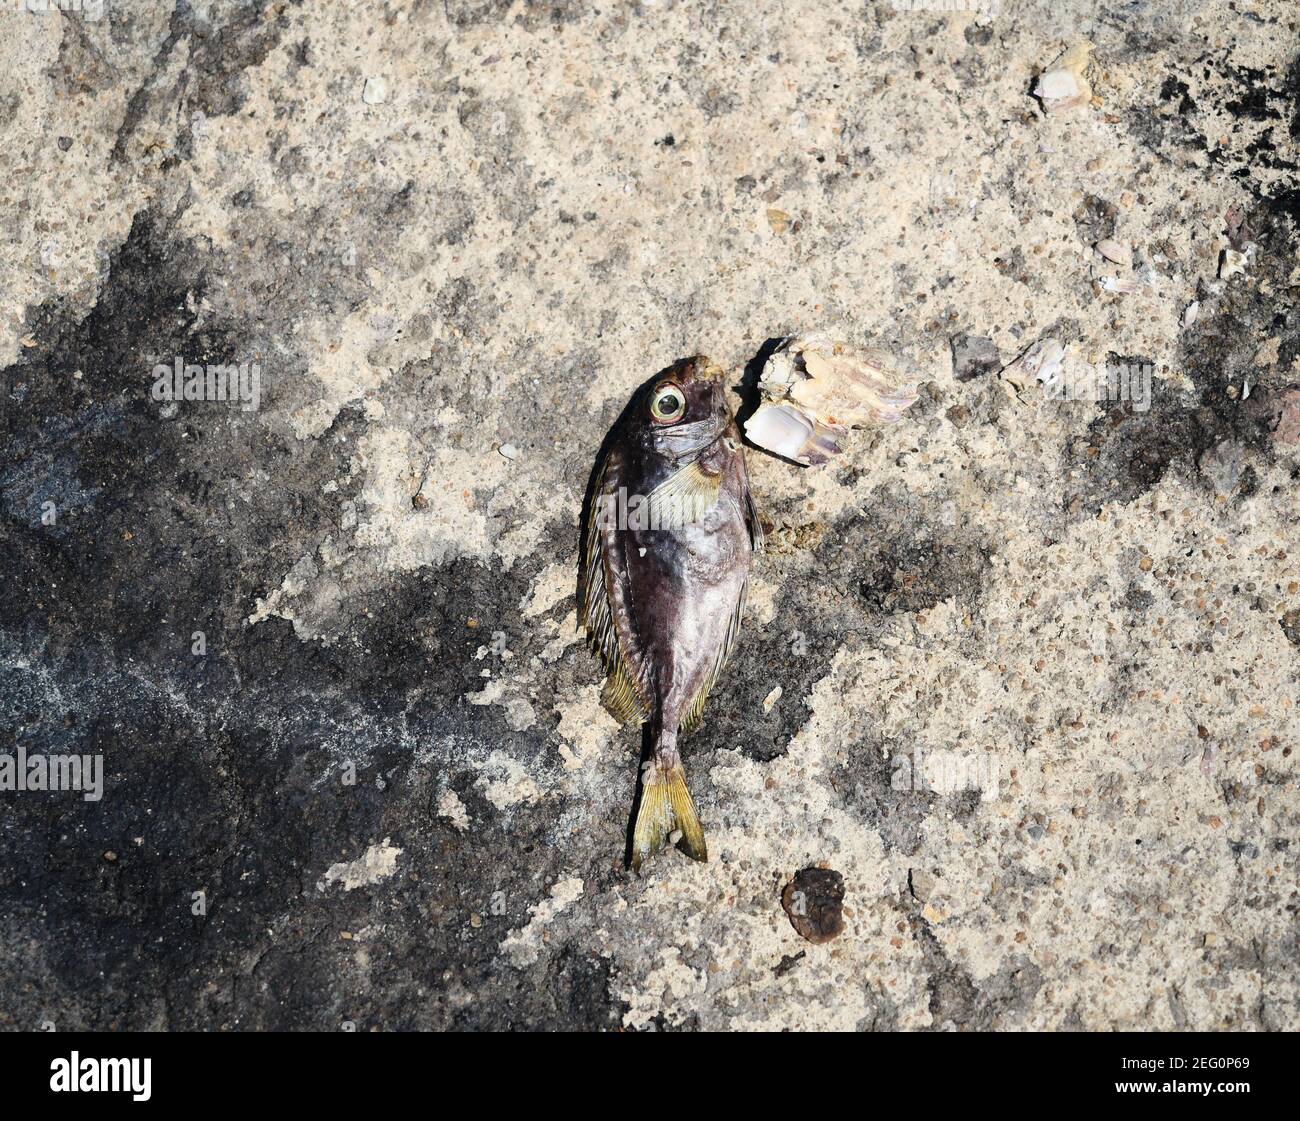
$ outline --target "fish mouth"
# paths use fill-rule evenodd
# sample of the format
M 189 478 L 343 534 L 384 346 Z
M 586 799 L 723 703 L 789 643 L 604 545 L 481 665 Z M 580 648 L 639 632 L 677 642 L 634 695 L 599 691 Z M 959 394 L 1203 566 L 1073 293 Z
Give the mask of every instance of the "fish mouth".
M 701 354 L 692 360 L 692 375 L 696 379 L 709 385 L 711 409 L 714 417 L 724 426 L 731 421 L 732 414 L 730 404 L 727 397 L 728 388 L 724 368 Z
M 721 366 L 705 356 L 698 356 L 694 359 L 696 376 L 702 379 L 717 382 L 723 382 L 724 372 Z

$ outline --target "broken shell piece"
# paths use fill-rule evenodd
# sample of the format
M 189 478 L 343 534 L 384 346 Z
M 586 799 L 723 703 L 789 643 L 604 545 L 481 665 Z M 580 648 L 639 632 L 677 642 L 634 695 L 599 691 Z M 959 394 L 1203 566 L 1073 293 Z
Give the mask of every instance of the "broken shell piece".
M 1050 390 L 1055 388 L 1065 357 L 1065 350 L 1059 341 L 1051 337 L 1044 337 L 1034 343 L 1003 369 L 1002 376 L 1017 388 L 1022 390 L 1033 378 L 1043 383 Z
M 1035 90 L 1036 95 L 1042 98 L 1058 99 L 1075 97 L 1080 93 L 1079 81 L 1074 74 L 1066 70 L 1052 70 L 1041 75 Z
M 1107 292 L 1121 294 L 1150 293 L 1156 290 L 1159 279 L 1154 269 L 1148 264 L 1135 272 L 1117 276 L 1097 276 L 1096 279 L 1102 289 Z
M 1100 279 L 1101 286 L 1106 292 L 1122 294 L 1132 294 L 1141 290 L 1142 284 L 1139 278 L 1131 276 L 1118 278 L 1107 276 Z
M 1031 373 L 1039 381 L 1050 386 L 1054 386 L 1059 376 L 1065 357 L 1065 350 L 1055 338 L 1043 338 L 1032 345 L 1022 358 L 1022 367 L 1027 373 Z
M 1127 267 L 1132 264 L 1132 249 L 1127 243 L 1118 241 L 1114 239 L 1104 239 L 1096 243 L 1094 247 L 1099 254 L 1108 260 Z
M 1047 70 L 1040 75 L 1032 94 L 1039 98 L 1048 113 L 1057 113 L 1084 105 L 1091 101 L 1092 91 L 1084 76 L 1093 47 L 1091 43 L 1085 41 L 1078 44 L 1068 50 Z
M 806 409 L 813 409 L 829 425 L 860 426 L 868 422 L 896 423 L 917 398 L 918 388 L 914 376 L 899 369 L 897 361 L 888 352 L 876 349 L 856 349 L 840 346 L 819 349 L 806 345 L 803 351 L 804 364 L 808 377 L 795 383 L 790 390 L 791 399 Z
M 806 466 L 815 466 L 826 462 L 841 450 L 836 440 L 846 431 L 842 427 L 826 425 L 809 416 L 789 402 L 773 405 L 763 405 L 745 424 L 746 435 L 751 442 L 773 453 Z
M 1200 304 L 1198 300 L 1193 300 L 1184 310 L 1182 318 L 1182 326 L 1189 329 L 1196 320 L 1199 312 Z
M 1222 252 L 1218 273 L 1219 279 L 1227 279 L 1233 276 L 1246 273 L 1250 258 L 1250 247 L 1244 252 L 1231 248 L 1225 248 Z
M 838 442 L 848 429 L 871 423 L 895 423 L 917 398 L 917 379 L 893 354 L 881 349 L 853 347 L 820 335 L 787 339 L 768 359 L 758 382 L 765 404 L 745 423 L 746 436 L 755 444 L 784 457 L 809 466 L 822 463 L 840 451 Z
M 786 396 L 795 382 L 802 379 L 803 375 L 795 369 L 795 353 L 785 348 L 785 343 L 782 348 L 775 351 L 766 362 L 760 375 L 759 386 L 765 400 L 778 400 Z

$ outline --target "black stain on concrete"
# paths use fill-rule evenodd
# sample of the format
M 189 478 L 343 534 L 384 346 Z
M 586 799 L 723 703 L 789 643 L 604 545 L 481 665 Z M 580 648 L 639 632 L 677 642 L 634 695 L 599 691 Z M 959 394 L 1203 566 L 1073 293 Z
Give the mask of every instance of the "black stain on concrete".
M 473 760 L 497 751 L 532 764 L 551 753 L 545 727 L 512 731 L 498 706 L 470 706 L 461 698 L 483 685 L 477 652 L 499 630 L 521 654 L 536 640 L 521 627 L 518 607 L 546 557 L 508 572 L 467 560 L 432 567 L 345 600 L 334 642 L 304 640 L 281 618 L 248 625 L 250 608 L 337 528 L 337 509 L 353 482 L 324 502 L 323 483 L 347 478 L 363 419 L 346 408 L 323 436 L 306 442 L 275 434 L 224 403 L 186 403 L 168 420 L 150 396 L 152 366 L 179 354 L 191 362 L 224 361 L 254 345 L 238 326 L 196 320 L 213 261 L 202 247 L 177 238 L 166 215 L 143 213 L 111 263 L 109 279 L 88 315 L 54 300 L 33 310 L 25 332 L 39 341 L 4 373 L 0 541 L 7 563 L 0 603 L 0 751 L 100 753 L 105 767 L 103 800 L 87 803 L 75 792 L 10 794 L 0 825 L 8 858 L 0 878 L 0 910 L 9 944 L 32 947 L 3 963 L 6 1025 L 117 1028 L 462 1027 L 611 1027 L 621 1016 L 604 963 L 575 951 L 516 970 L 497 950 L 559 877 L 579 874 L 595 890 L 621 874 L 591 853 L 617 853 L 617 821 L 597 841 L 556 834 L 564 796 L 550 793 L 503 813 L 485 799 Z M 394 875 L 377 887 L 318 886 L 331 864 L 356 860 L 385 837 L 402 850 Z M 464 804 L 472 825 L 463 832 L 436 811 L 448 790 Z M 52 527 L 32 516 L 46 494 L 62 506 Z M 193 632 L 203 631 L 206 654 L 192 654 Z

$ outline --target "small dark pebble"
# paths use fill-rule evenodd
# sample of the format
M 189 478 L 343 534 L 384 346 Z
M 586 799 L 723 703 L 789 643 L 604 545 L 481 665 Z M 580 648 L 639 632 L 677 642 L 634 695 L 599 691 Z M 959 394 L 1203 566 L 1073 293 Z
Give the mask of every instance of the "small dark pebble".
M 57 141 L 59 149 L 65 152 L 69 150 L 72 145 L 72 138 L 65 136 L 60 136 Z
M 776 977 L 781 977 L 791 970 L 796 964 L 806 956 L 806 951 L 801 951 L 795 955 L 783 955 L 780 962 L 773 968 L 773 972 Z
M 1300 609 L 1293 609 L 1282 616 L 1279 621 L 1284 633 L 1289 641 L 1296 646 L 1300 646 Z
M 1248 860 L 1253 860 L 1259 857 L 1259 849 L 1255 844 L 1248 842 L 1230 841 L 1229 844 L 1231 850 L 1235 856 Z
M 1002 360 L 997 348 L 990 338 L 961 333 L 953 337 L 951 343 L 955 375 L 958 381 L 968 381 L 1002 368 Z
M 844 893 L 843 877 L 837 871 L 814 868 L 806 868 L 798 873 L 782 892 L 782 904 L 795 930 L 802 937 L 815 944 L 827 942 L 843 931 L 842 913 Z

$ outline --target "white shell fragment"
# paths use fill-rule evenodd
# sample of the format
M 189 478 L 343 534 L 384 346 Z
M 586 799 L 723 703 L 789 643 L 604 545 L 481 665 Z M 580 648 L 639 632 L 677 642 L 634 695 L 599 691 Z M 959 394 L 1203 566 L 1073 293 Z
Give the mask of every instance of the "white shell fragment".
M 1048 99 L 1056 99 L 1077 97 L 1080 91 L 1079 81 L 1073 73 L 1067 70 L 1058 69 L 1046 72 L 1041 76 L 1035 89 L 1035 94 L 1041 98 Z
M 1091 101 L 1092 90 L 1084 75 L 1093 47 L 1091 43 L 1084 41 L 1070 48 L 1047 70 L 1041 74 L 1033 90 L 1033 95 L 1039 98 L 1048 113 L 1057 113 L 1085 105 Z
M 384 103 L 387 99 L 388 93 L 388 85 L 385 78 L 378 76 L 371 76 L 366 78 L 363 88 L 362 97 L 364 103 L 370 105 L 376 105 Z
M 1096 251 L 1103 257 L 1112 262 L 1128 267 L 1132 262 L 1132 250 L 1129 244 L 1112 239 L 1103 239 L 1095 244 Z
M 769 357 L 758 383 L 765 403 L 744 424 L 749 441 L 780 456 L 810 467 L 824 463 L 840 451 L 839 442 L 850 428 L 897 422 L 918 396 L 917 376 L 889 351 L 835 342 L 822 335 L 789 338 Z
M 751 442 L 775 454 L 807 466 L 821 465 L 840 452 L 838 440 L 846 431 L 842 427 L 822 424 L 790 403 L 782 403 L 774 405 L 763 405 L 745 424 L 746 435 Z
M 1106 276 L 1101 278 L 1101 286 L 1106 292 L 1122 294 L 1132 294 L 1141 290 L 1142 284 L 1139 278 L 1131 276 L 1123 277 L 1114 277 Z
M 1066 354 L 1065 349 L 1057 339 L 1045 336 L 1034 343 L 1003 369 L 1002 376 L 1019 389 L 1023 389 L 1033 378 L 1044 384 L 1050 391 L 1056 386 Z
M 1248 243 L 1244 251 L 1239 251 L 1233 248 L 1226 248 L 1222 252 L 1218 274 L 1220 279 L 1228 279 L 1236 275 L 1245 275 L 1253 254 L 1253 243 Z

